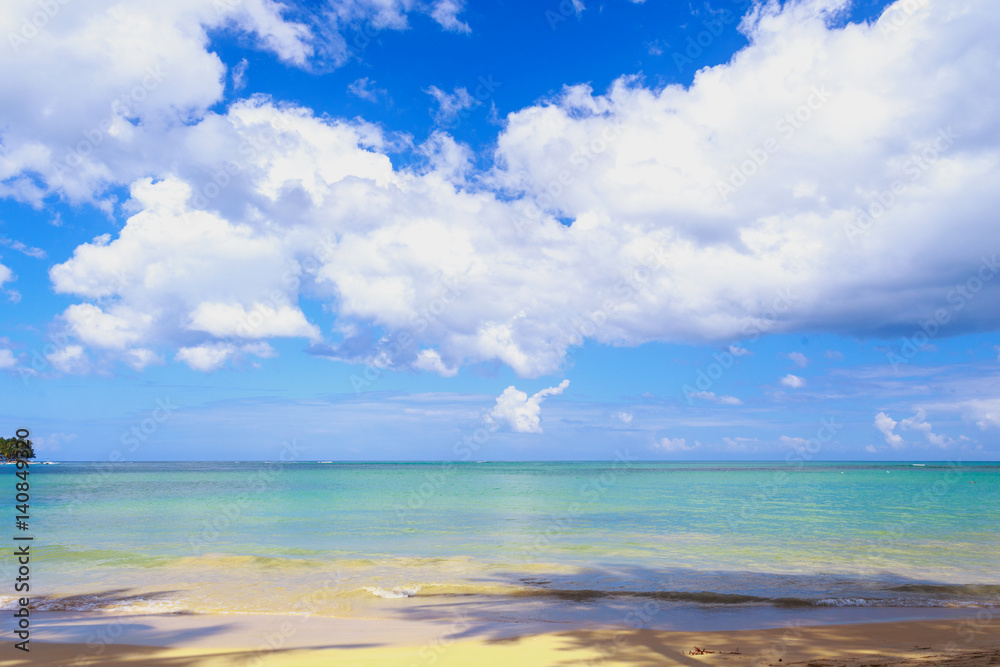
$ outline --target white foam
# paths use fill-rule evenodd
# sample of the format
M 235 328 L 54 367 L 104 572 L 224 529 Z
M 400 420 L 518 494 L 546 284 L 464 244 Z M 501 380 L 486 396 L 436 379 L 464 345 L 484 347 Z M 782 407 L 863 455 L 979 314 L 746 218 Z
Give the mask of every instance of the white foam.
M 950 600 L 919 598 L 827 598 L 815 601 L 815 606 L 850 607 L 919 607 L 942 608 L 963 608 L 994 607 L 994 603 L 987 601 Z
M 379 587 L 365 587 L 366 590 L 378 597 L 389 599 L 406 598 L 415 596 L 420 591 L 420 586 L 414 586 L 412 587 L 397 587 L 390 589 L 386 589 Z
M 40 599 L 36 598 L 32 600 L 32 609 L 38 611 L 112 611 L 125 614 L 167 613 L 179 612 L 185 609 L 181 604 L 175 601 L 156 599 L 146 599 L 138 597 L 123 601 L 110 600 L 97 595 L 73 595 L 70 600 L 57 598 L 51 599 Z M 0 596 L 0 610 L 5 611 L 18 609 L 18 597 Z
M 815 601 L 817 606 L 853 607 L 863 607 L 874 606 L 871 601 L 863 598 L 828 598 Z

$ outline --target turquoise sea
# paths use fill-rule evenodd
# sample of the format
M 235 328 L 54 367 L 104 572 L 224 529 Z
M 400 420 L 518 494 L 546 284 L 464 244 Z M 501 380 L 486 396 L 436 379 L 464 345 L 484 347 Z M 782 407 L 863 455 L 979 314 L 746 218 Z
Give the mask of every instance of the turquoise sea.
M 31 467 L 32 590 L 38 610 L 67 610 L 282 613 L 346 616 L 419 613 L 528 614 L 535 618 L 586 617 L 589 612 L 612 617 L 653 601 L 659 610 L 778 609 L 798 614 L 820 609 L 1000 607 L 1000 463 L 678 463 L 617 461 L 612 463 L 268 463 L 260 462 L 68 463 Z

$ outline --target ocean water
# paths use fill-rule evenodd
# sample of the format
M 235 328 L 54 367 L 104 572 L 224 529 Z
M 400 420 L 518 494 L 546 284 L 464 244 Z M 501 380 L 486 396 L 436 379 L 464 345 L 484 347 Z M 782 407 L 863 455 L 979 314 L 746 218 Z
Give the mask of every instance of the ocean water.
M 456 609 L 497 618 L 523 612 L 553 620 L 597 608 L 613 616 L 652 602 L 660 609 L 976 608 L 1000 606 L 1000 464 L 898 463 L 618 463 L 68 463 L 32 466 L 32 592 L 36 609 L 310 614 L 333 616 L 428 614 Z M 11 607 L 14 598 L 0 596 L 0 604 Z

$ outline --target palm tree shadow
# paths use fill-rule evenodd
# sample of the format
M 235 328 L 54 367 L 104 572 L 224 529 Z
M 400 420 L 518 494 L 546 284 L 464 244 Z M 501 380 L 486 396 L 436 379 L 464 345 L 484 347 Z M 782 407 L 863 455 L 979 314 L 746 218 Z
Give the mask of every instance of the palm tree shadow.
M 636 629 L 628 629 L 610 633 L 602 633 L 586 630 L 564 633 L 558 635 L 567 643 L 563 650 L 590 650 L 595 654 L 591 660 L 594 664 L 625 663 L 639 667 L 650 666 L 660 667 L 665 664 L 692 665 L 703 666 L 701 662 L 691 657 L 683 650 L 666 644 L 662 635 L 653 631 Z M 574 658 L 553 665 L 580 665 L 579 660 Z

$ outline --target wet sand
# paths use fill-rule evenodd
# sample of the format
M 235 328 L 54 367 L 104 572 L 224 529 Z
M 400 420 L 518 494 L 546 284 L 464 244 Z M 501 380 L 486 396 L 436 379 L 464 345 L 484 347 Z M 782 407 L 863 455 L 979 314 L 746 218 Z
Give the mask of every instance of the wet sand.
M 173 667 L 199 665 L 223 667 L 267 665 L 278 667 L 325 665 L 371 665 L 380 667 L 446 665 L 512 665 L 519 667 L 550 665 L 747 665 L 832 667 L 836 665 L 880 666 L 930 665 L 975 666 L 1000 665 L 1000 615 L 993 610 L 978 610 L 961 619 L 800 626 L 740 631 L 673 631 L 602 627 L 555 630 L 507 623 L 471 625 L 459 622 L 251 615 L 191 615 L 39 614 L 28 654 L 15 650 L 9 641 L 3 649 L 3 665 L 91 665 Z

